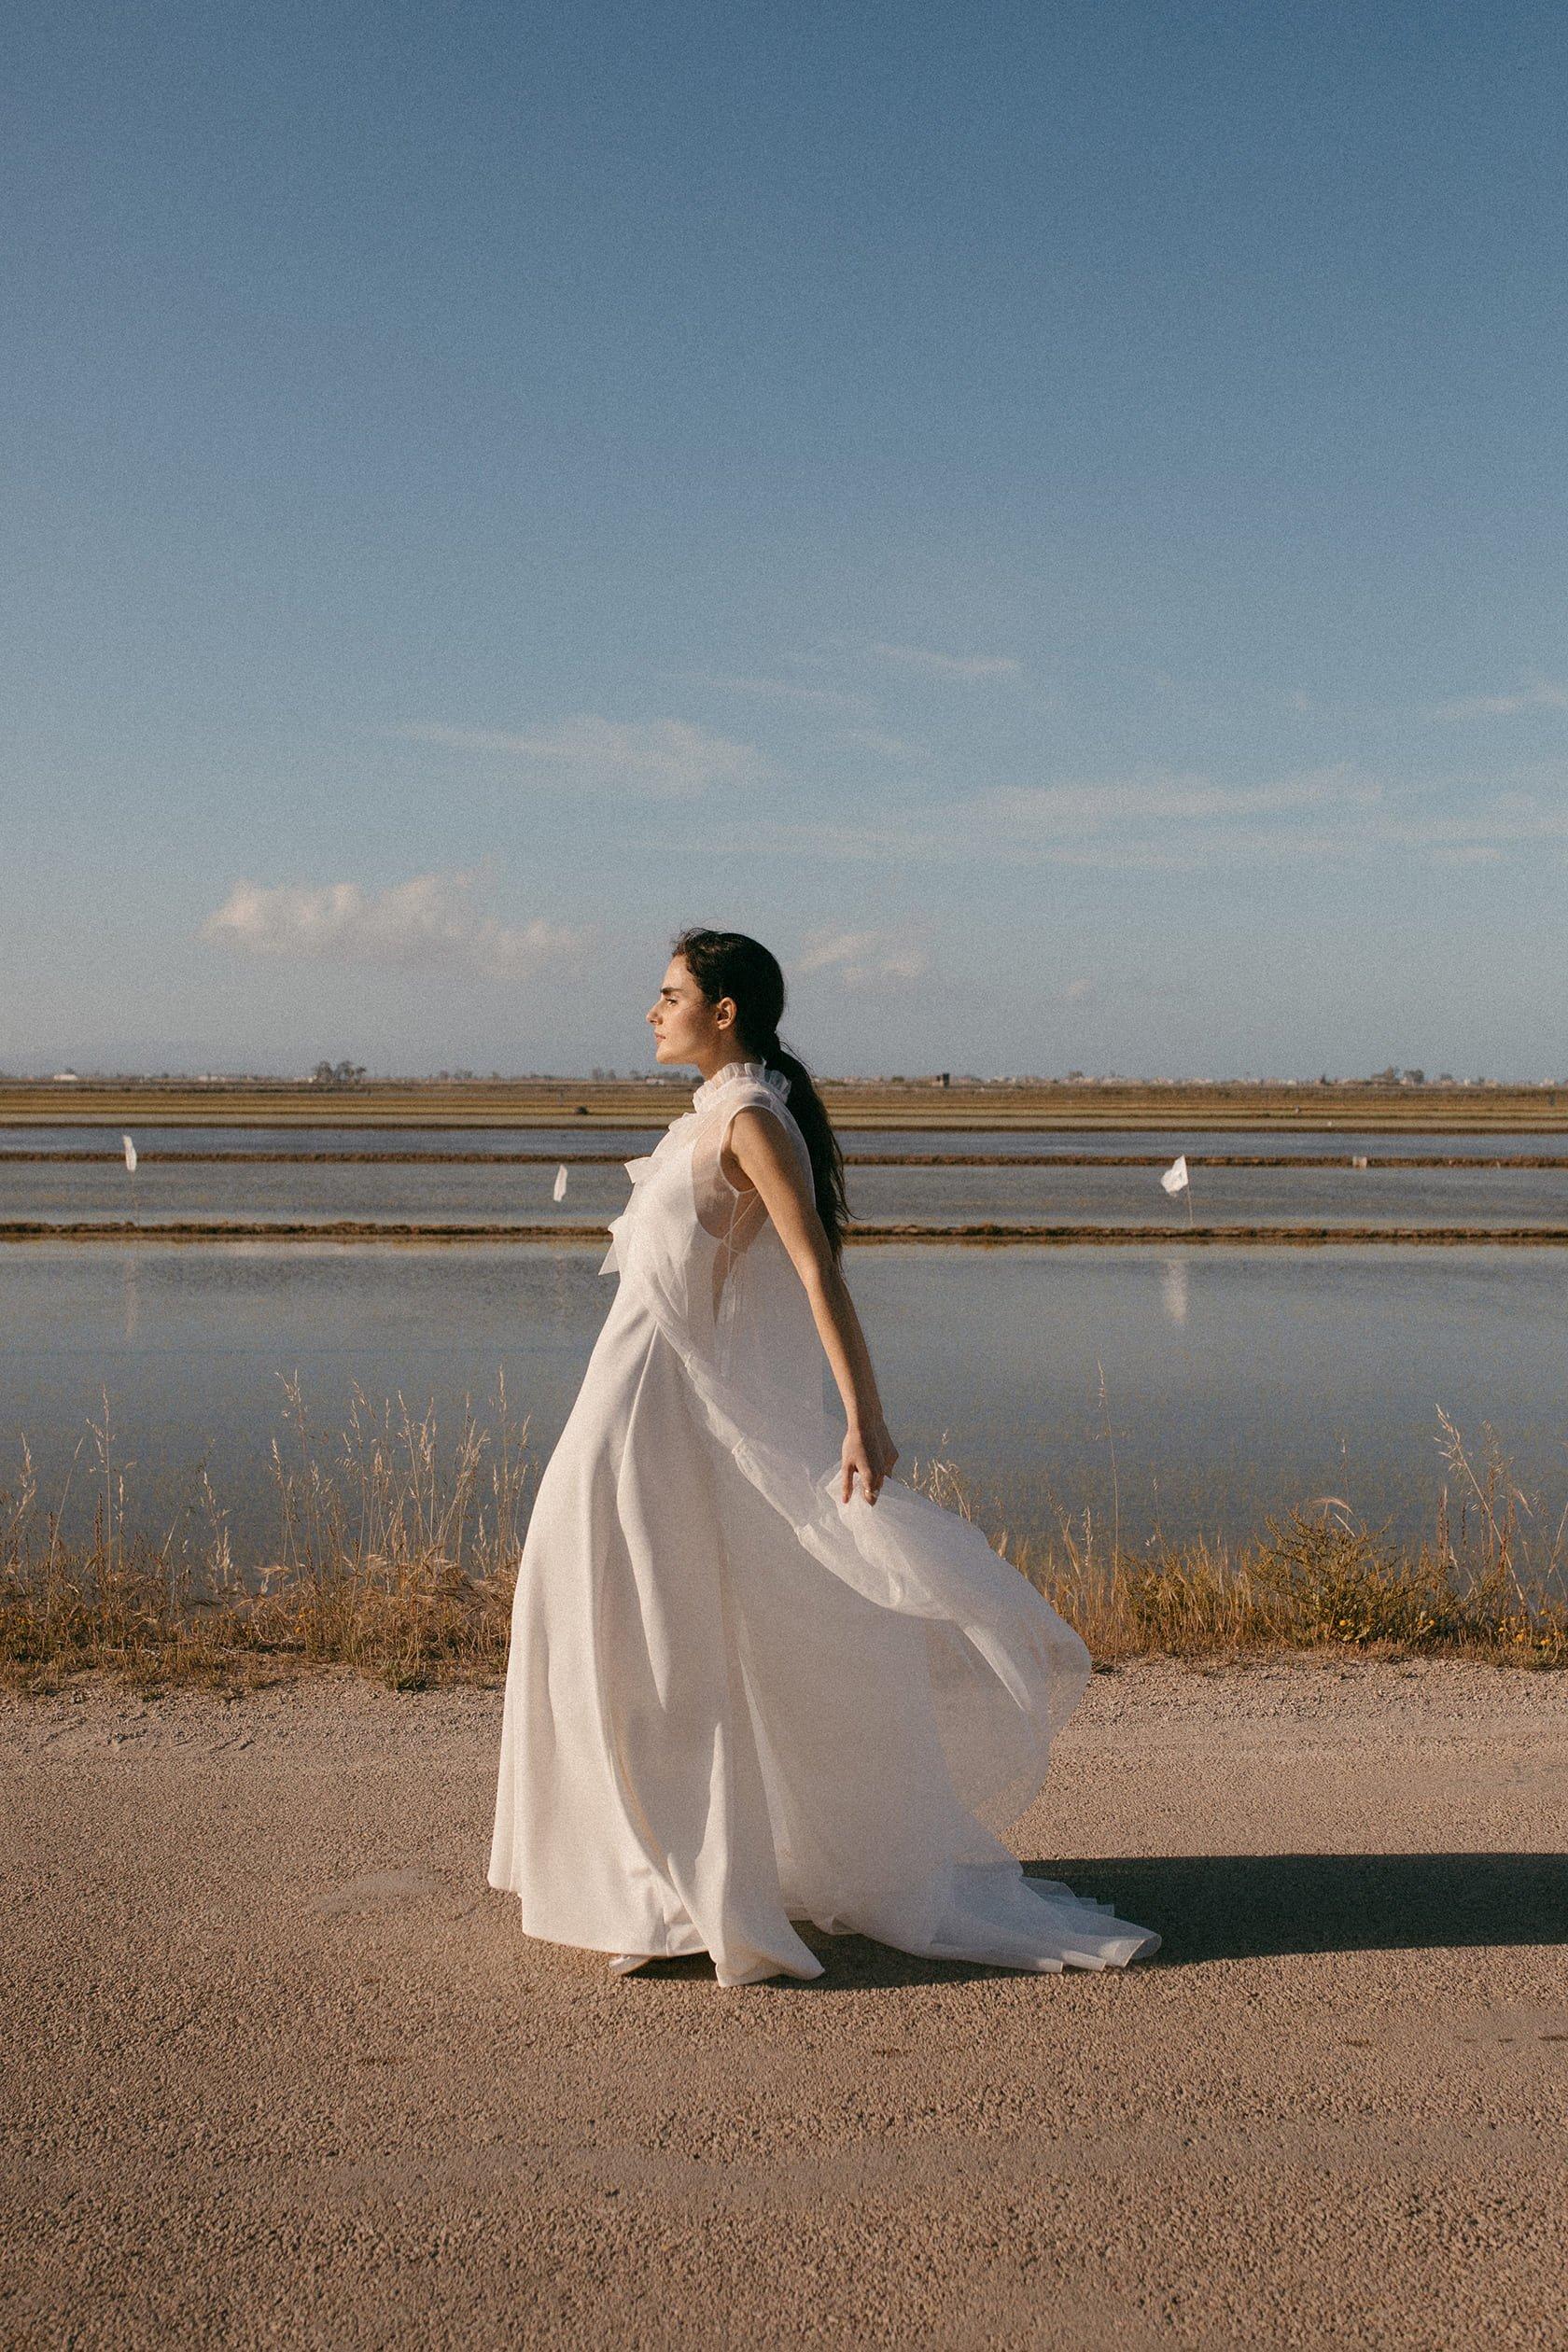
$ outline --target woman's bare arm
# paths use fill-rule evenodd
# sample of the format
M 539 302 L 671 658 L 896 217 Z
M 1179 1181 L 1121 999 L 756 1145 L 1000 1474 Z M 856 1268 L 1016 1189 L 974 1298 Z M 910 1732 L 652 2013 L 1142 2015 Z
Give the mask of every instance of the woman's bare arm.
M 866 1501 L 874 1503 L 883 1479 L 900 1457 L 888 1431 L 864 1333 L 842 1272 L 833 1260 L 809 1183 L 776 1118 L 760 1108 L 737 1111 L 730 1127 L 729 1149 L 743 1176 L 756 1188 L 806 1291 L 819 1336 L 845 1407 L 847 1419 L 842 1499 L 848 1502 L 857 1474 Z

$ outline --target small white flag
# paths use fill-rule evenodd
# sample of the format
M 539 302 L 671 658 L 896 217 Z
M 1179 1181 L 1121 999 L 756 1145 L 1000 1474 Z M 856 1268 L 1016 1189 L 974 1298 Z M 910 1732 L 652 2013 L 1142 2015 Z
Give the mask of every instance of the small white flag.
M 553 1197 L 555 1202 L 559 1202 L 565 1196 L 567 1185 L 568 1171 L 565 1163 L 558 1166 L 553 1185 Z
M 137 1168 L 138 1156 L 133 1138 L 128 1134 L 122 1134 L 122 1143 L 125 1164 L 127 1170 L 133 1173 Z
M 1189 1181 L 1187 1167 L 1184 1155 L 1178 1155 L 1170 1168 L 1162 1173 L 1159 1182 L 1168 1194 L 1173 1196 L 1188 1188 Z

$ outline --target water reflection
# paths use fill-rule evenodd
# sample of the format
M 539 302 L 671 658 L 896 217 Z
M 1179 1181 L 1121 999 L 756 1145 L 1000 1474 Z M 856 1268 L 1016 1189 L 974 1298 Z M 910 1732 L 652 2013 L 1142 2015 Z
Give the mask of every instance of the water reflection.
M 1341 1495 L 1361 1517 L 1407 1532 L 1429 1522 L 1442 1474 L 1436 1407 L 1472 1433 L 1490 1421 L 1505 1438 L 1527 1492 L 1568 1491 L 1562 1367 L 1568 1326 L 1568 1271 L 1558 1253 L 1504 1247 L 1405 1252 L 1393 1247 L 1254 1250 L 1220 1244 L 1195 1254 L 1156 1248 L 968 1251 L 936 1245 L 857 1252 L 848 1266 L 904 1464 L 945 1453 L 976 1481 L 994 1524 L 1108 1523 L 1113 1442 L 1124 1541 L 1204 1533 L 1237 1538 L 1305 1497 Z M 263 1547 L 273 1517 L 266 1459 L 281 1405 L 280 1376 L 299 1374 L 316 1421 L 340 1429 L 355 1381 L 375 1401 L 399 1393 L 451 1423 L 468 1397 L 483 1414 L 499 1376 L 541 1453 L 558 1435 L 612 1291 L 596 1247 L 399 1248 L 258 1243 L 171 1247 L 39 1245 L 0 1253 L 0 1487 L 8 1482 L 26 1433 L 48 1503 L 58 1498 L 73 1451 L 106 1387 L 119 1447 L 134 1459 L 133 1520 L 162 1533 L 194 1493 L 203 1465 L 233 1514 L 241 1557 Z
M 847 1175 L 854 1216 L 870 1224 L 1145 1226 L 1174 1231 L 1197 1224 L 1405 1227 L 1530 1227 L 1568 1225 L 1568 1170 L 1409 1168 L 1196 1169 L 1190 1194 L 1172 1198 L 1160 1189 L 1157 1169 L 1048 1164 L 1043 1166 L 852 1168 Z M 223 1221 L 291 1225 L 345 1223 L 409 1226 L 607 1224 L 625 1204 L 630 1185 L 621 1161 L 573 1166 L 565 1197 L 555 1198 L 556 1160 L 502 1165 L 301 1163 L 268 1157 L 241 1164 L 143 1162 L 133 1178 L 119 1159 L 73 1165 L 0 1159 L 0 1220 L 157 1224 Z

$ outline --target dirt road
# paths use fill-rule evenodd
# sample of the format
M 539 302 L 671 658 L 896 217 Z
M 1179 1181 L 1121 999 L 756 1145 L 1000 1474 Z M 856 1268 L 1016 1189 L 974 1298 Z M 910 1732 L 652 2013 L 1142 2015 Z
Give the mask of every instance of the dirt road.
M 720 1992 L 704 1962 L 612 1981 L 600 1957 L 523 1940 L 512 1903 L 483 1885 L 499 1693 L 392 1694 L 326 1675 L 245 1698 L 10 1700 L 1 1721 L 6 2183 L 0 2342 L 20 2346 L 355 2345 L 1488 2346 L 1568 2345 L 1562 2225 L 1568 2169 L 1568 1678 L 1467 1665 L 1306 1664 L 1194 1672 L 1150 1664 L 1096 1678 L 1016 1850 L 1165 1935 L 1161 1955 L 1123 1974 L 1028 1977 L 911 1961 L 857 1939 L 816 1938 L 825 1979 Z

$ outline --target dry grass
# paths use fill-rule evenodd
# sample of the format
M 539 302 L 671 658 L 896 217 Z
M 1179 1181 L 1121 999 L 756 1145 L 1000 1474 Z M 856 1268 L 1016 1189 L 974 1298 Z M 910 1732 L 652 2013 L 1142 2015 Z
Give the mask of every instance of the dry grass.
M 839 1128 L 1204 1131 L 1277 1127 L 1413 1133 L 1561 1132 L 1568 1124 L 1568 1086 L 1432 1084 L 1417 1085 L 1379 1080 L 1313 1083 L 1021 1080 L 969 1081 L 961 1076 L 946 1087 L 927 1077 L 819 1080 L 829 1114 Z M 133 1125 L 222 1127 L 443 1127 L 662 1126 L 689 1107 L 693 1078 L 654 1074 L 634 1079 L 523 1078 L 451 1080 L 374 1079 L 331 1087 L 310 1081 L 85 1080 L 71 1085 L 0 1076 L 0 1126 Z
M 204 1480 L 195 1502 L 196 1531 L 157 1542 L 125 1536 L 125 1490 L 106 1410 L 89 1434 L 95 1504 L 91 1540 L 69 1547 L 60 1539 L 60 1513 L 41 1514 L 30 1463 L 0 1507 L 0 1679 L 23 1689 L 55 1689 L 78 1673 L 108 1670 L 144 1687 L 195 1681 L 234 1687 L 330 1662 L 408 1689 L 449 1680 L 493 1682 L 504 1672 L 511 1595 L 532 1477 L 525 1422 L 513 1421 L 501 1390 L 487 1427 L 469 1409 L 443 1449 L 430 1410 L 417 1416 L 401 1399 L 376 1408 L 356 1389 L 344 1427 L 329 1438 L 311 1429 L 298 1382 L 287 1382 L 284 1434 L 271 1448 L 279 1523 L 274 1563 L 257 1573 L 235 1568 L 225 1515 Z M 1412 1549 L 1363 1524 L 1336 1498 L 1318 1498 L 1236 1551 L 1205 1543 L 1163 1545 L 1134 1558 L 1086 1512 L 1049 1532 L 992 1529 L 997 1547 L 1077 1629 L 1101 1662 L 1153 1651 L 1197 1659 L 1265 1650 L 1478 1655 L 1534 1668 L 1568 1666 L 1562 1514 L 1554 1527 L 1516 1486 L 1498 1443 L 1486 1432 L 1478 1469 L 1455 1427 L 1441 1414 L 1448 1469 L 1430 1537 Z M 953 1463 L 915 1464 L 914 1483 L 945 1506 L 980 1519 L 976 1493 Z
M 30 1688 L 54 1687 L 76 1672 L 108 1669 L 142 1684 L 187 1681 L 242 1684 L 319 1663 L 343 1664 L 399 1687 L 417 1688 L 442 1678 L 487 1679 L 504 1660 L 512 1586 L 527 1513 L 527 1423 L 513 1421 L 501 1384 L 488 1427 L 467 1408 L 455 1438 L 442 1449 L 431 1409 L 418 1416 L 400 1399 L 375 1408 L 356 1387 L 344 1428 L 330 1441 L 310 1428 L 298 1381 L 286 1381 L 285 1434 L 270 1449 L 279 1522 L 275 1561 L 259 1572 L 235 1568 L 225 1515 L 203 1477 L 196 1506 L 201 1530 L 157 1543 L 125 1535 L 125 1480 L 115 1461 L 108 1412 L 90 1431 L 96 1493 L 91 1541 L 69 1547 L 59 1539 L 59 1514 L 40 1521 L 31 1464 L 25 1461 L 17 1492 L 0 1504 L 0 1676 Z
M 1235 1549 L 1210 1542 L 1159 1543 L 1145 1556 L 1123 1552 L 1114 1520 L 1109 1543 L 1089 1514 L 1075 1521 L 1062 1516 L 1053 1535 L 1001 1530 L 992 1540 L 1083 1636 L 1099 1661 L 1154 1652 L 1194 1659 L 1261 1650 L 1358 1650 L 1378 1654 L 1469 1654 L 1531 1667 L 1568 1667 L 1568 1594 L 1564 1580 L 1567 1508 L 1553 1522 L 1519 1491 L 1493 1432 L 1484 1431 L 1479 1468 L 1453 1422 L 1439 1409 L 1447 1477 L 1436 1498 L 1433 1534 L 1412 1547 L 1359 1519 L 1339 1497 L 1320 1497 L 1267 1524 L 1264 1535 Z M 950 1507 L 973 1509 L 945 1464 L 935 1464 L 931 1490 Z

